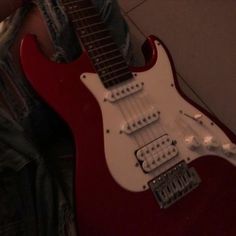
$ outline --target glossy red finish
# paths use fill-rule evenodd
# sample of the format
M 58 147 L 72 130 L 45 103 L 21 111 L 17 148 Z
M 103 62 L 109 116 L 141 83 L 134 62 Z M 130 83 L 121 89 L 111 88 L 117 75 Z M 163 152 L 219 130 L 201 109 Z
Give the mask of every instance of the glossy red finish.
M 158 56 L 158 50 L 157 52 L 156 47 L 154 42 L 156 39 L 156 37 L 152 35 L 147 38 L 142 47 L 142 49 L 145 59 L 146 64 L 144 66 L 140 67 L 130 67 L 130 69 L 134 72 L 141 72 L 146 71 L 151 68 L 153 67 L 157 60 Z
M 225 160 L 212 156 L 205 156 L 190 164 L 195 167 L 201 178 L 202 182 L 199 187 L 175 204 L 165 210 L 160 210 L 150 190 L 139 193 L 134 193 L 124 190 L 114 181 L 107 168 L 104 154 L 103 131 L 101 111 L 94 97 L 80 81 L 80 75 L 84 72 L 93 72 L 93 68 L 86 54 L 82 55 L 80 59 L 70 64 L 58 64 L 51 62 L 43 56 L 39 50 L 33 37 L 28 35 L 24 41 L 21 48 L 22 65 L 30 82 L 35 89 L 50 106 L 60 114 L 69 125 L 74 135 L 77 150 L 76 159 L 76 179 L 75 183 L 78 226 L 80 236 L 184 236 L 225 236 L 236 236 L 235 218 L 236 214 L 236 190 L 235 186 L 236 176 L 236 169 Z M 231 132 L 231 138 L 235 138 Z

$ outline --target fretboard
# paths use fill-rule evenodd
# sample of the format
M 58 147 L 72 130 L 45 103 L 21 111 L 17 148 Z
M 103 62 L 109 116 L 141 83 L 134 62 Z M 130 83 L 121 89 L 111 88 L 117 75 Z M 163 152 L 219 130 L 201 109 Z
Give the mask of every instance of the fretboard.
M 76 31 L 79 38 L 93 63 L 94 67 L 100 78 L 104 86 L 107 88 L 111 87 L 122 82 L 133 78 L 132 74 L 123 56 L 118 47 L 115 43 L 112 37 L 110 32 L 103 21 L 98 12 L 90 0 L 63 0 L 62 2 L 66 12 L 73 26 Z

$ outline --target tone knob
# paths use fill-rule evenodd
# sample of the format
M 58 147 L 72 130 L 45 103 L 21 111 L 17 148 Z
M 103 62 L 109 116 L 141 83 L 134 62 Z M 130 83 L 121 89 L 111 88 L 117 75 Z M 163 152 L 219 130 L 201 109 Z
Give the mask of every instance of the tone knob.
M 207 149 L 212 150 L 213 150 L 219 147 L 219 144 L 217 140 L 212 136 L 206 136 L 204 139 L 204 145 Z
M 192 136 L 188 136 L 185 138 L 185 142 L 188 148 L 192 150 L 195 150 L 200 147 L 200 144 L 197 139 L 194 135 L 190 135 Z
M 225 143 L 227 144 L 223 144 L 222 146 L 223 152 L 224 150 L 225 155 L 229 156 L 233 156 L 236 155 L 236 144 L 232 143 Z

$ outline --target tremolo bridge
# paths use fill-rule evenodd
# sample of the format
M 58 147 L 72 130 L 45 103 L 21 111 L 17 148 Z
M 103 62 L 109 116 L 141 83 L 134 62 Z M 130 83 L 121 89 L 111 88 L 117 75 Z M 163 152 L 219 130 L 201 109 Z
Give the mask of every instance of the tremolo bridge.
M 188 167 L 184 161 L 183 161 L 178 164 L 149 182 L 149 186 L 161 208 L 166 208 L 168 207 L 190 192 L 198 186 L 201 181 L 197 173 L 194 168 L 188 168 Z

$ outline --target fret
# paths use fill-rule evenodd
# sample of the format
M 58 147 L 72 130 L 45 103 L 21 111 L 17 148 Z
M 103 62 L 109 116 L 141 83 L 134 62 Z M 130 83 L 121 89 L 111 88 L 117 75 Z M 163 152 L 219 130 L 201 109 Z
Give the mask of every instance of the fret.
M 89 6 L 94 6 L 89 2 L 91 1 L 86 0 L 80 1 L 76 0 L 70 1 L 67 0 L 65 3 L 65 0 L 62 0 L 62 2 L 64 6 L 68 6 L 72 5 L 77 7 L 82 8 Z
M 126 65 L 125 67 L 114 70 L 111 71 L 105 74 L 100 75 L 103 77 L 105 77 L 109 75 L 113 75 L 111 74 L 116 73 L 123 70 L 128 70 L 128 68 Z M 130 72 L 129 70 L 128 72 Z M 105 70 L 104 69 L 104 71 L 105 71 Z
M 101 61 L 100 61 L 97 63 L 95 63 L 95 66 L 98 66 L 99 64 L 111 61 L 111 60 L 121 58 L 123 60 L 124 60 L 122 56 L 123 55 L 118 55 L 116 56 L 115 56 L 111 58 Z
M 96 60 L 97 58 L 108 55 L 109 54 L 115 52 L 119 52 L 119 51 L 116 47 L 116 49 L 103 53 L 100 53 L 94 57 L 92 55 L 92 59 Z
M 91 35 L 86 37 L 85 36 L 83 37 L 79 37 L 81 38 L 83 43 L 90 42 L 96 39 L 101 39 L 107 36 L 111 36 L 110 35 L 109 31 L 105 32 L 104 30 L 103 32 L 99 32 L 96 34 Z M 103 42 L 104 41 L 99 42 L 102 44 Z M 110 41 L 111 43 L 112 39 L 112 37 Z
M 106 88 L 113 86 L 122 82 L 129 79 L 133 78 L 132 74 L 129 70 L 129 68 L 118 47 L 113 40 L 109 30 L 104 22 L 100 18 L 99 12 L 97 11 L 96 7 L 92 4 L 91 0 L 62 0 L 65 10 L 68 14 L 68 16 L 75 29 L 85 49 L 88 53 L 101 80 L 101 81 Z
M 106 32 L 108 33 L 109 31 L 107 29 L 103 29 L 103 30 L 98 31 L 87 34 L 83 34 L 82 32 L 80 37 L 83 38 L 91 36 L 99 33 Z
M 86 51 L 90 52 L 88 53 L 92 52 L 96 50 L 100 50 L 110 46 L 115 46 L 117 45 L 113 42 L 111 43 L 109 43 L 105 45 L 99 47 L 95 47 Z M 89 46 L 91 46 L 90 44 Z
M 76 0 L 74 1 L 65 1 L 67 2 L 62 1 L 63 5 L 65 6 L 73 4 L 75 4 L 79 1 Z
M 83 12 L 88 10 L 92 10 L 93 9 L 94 11 L 95 7 L 91 6 L 92 7 L 85 7 L 80 9 L 80 8 L 76 10 L 72 11 L 69 11 L 70 14 L 74 14 Z
M 121 64 L 125 64 L 125 65 L 127 64 L 123 61 L 119 61 L 119 62 L 112 64 L 106 67 L 101 68 L 101 70 L 106 70 L 112 68 Z M 99 69 L 98 72 L 101 72 Z
M 107 81 L 105 82 L 103 81 L 104 86 L 107 88 L 111 87 L 115 85 L 125 81 L 128 80 L 133 79 L 133 78 L 132 74 L 126 74 L 124 77 L 123 75 L 120 79 L 119 77 L 113 80 Z
M 88 48 L 92 48 L 87 51 L 90 53 L 91 53 L 95 51 L 102 50 L 103 50 L 108 47 L 112 47 L 110 46 L 115 47 L 116 47 L 116 44 L 112 42 L 113 43 L 109 43 L 105 45 L 98 47 L 90 47 Z
M 91 27 L 98 26 L 99 25 L 104 26 L 104 23 L 102 22 L 98 22 L 93 24 L 92 24 L 82 27 L 78 27 L 75 29 L 80 30 L 91 29 Z
M 99 16 L 91 18 L 88 18 L 84 20 L 81 19 L 82 17 L 80 19 L 82 20 L 77 21 L 75 25 L 74 26 L 75 28 L 79 27 L 90 26 L 90 25 L 95 23 L 99 21 Z M 73 19 L 76 19 L 76 17 L 74 16 L 70 17 Z M 105 28 L 105 25 L 102 27 Z M 78 19 L 78 16 L 77 17 Z
M 90 44 L 91 44 L 102 41 L 102 40 L 110 38 L 109 39 L 113 38 L 109 35 L 108 36 L 98 39 L 88 42 L 90 43 L 86 43 L 83 45 L 88 46 Z
M 89 16 L 76 19 L 70 20 L 74 23 L 79 22 L 79 21 L 83 21 L 87 19 L 98 17 L 100 16 L 98 14 L 94 14 L 94 15 Z
M 90 49 L 103 46 L 104 45 L 108 44 L 112 42 L 113 42 L 111 38 L 110 37 L 108 38 L 101 40 L 103 41 L 98 41 L 94 43 L 89 43 L 92 41 L 91 39 L 87 40 L 88 43 L 86 43 L 85 47 L 89 49 Z
M 92 32 L 98 30 L 104 29 L 106 28 L 104 23 L 103 22 L 97 23 L 97 19 L 96 22 L 93 18 L 92 20 L 90 19 L 91 20 L 86 20 L 86 22 L 77 22 L 75 26 L 76 28 L 76 30 L 84 30 L 90 32 Z
M 111 81 L 116 80 L 119 78 L 123 77 L 124 76 L 128 76 L 128 75 L 132 77 L 132 75 L 130 71 L 128 72 L 126 72 L 111 78 L 107 79 L 108 80 L 103 80 L 104 83 Z

